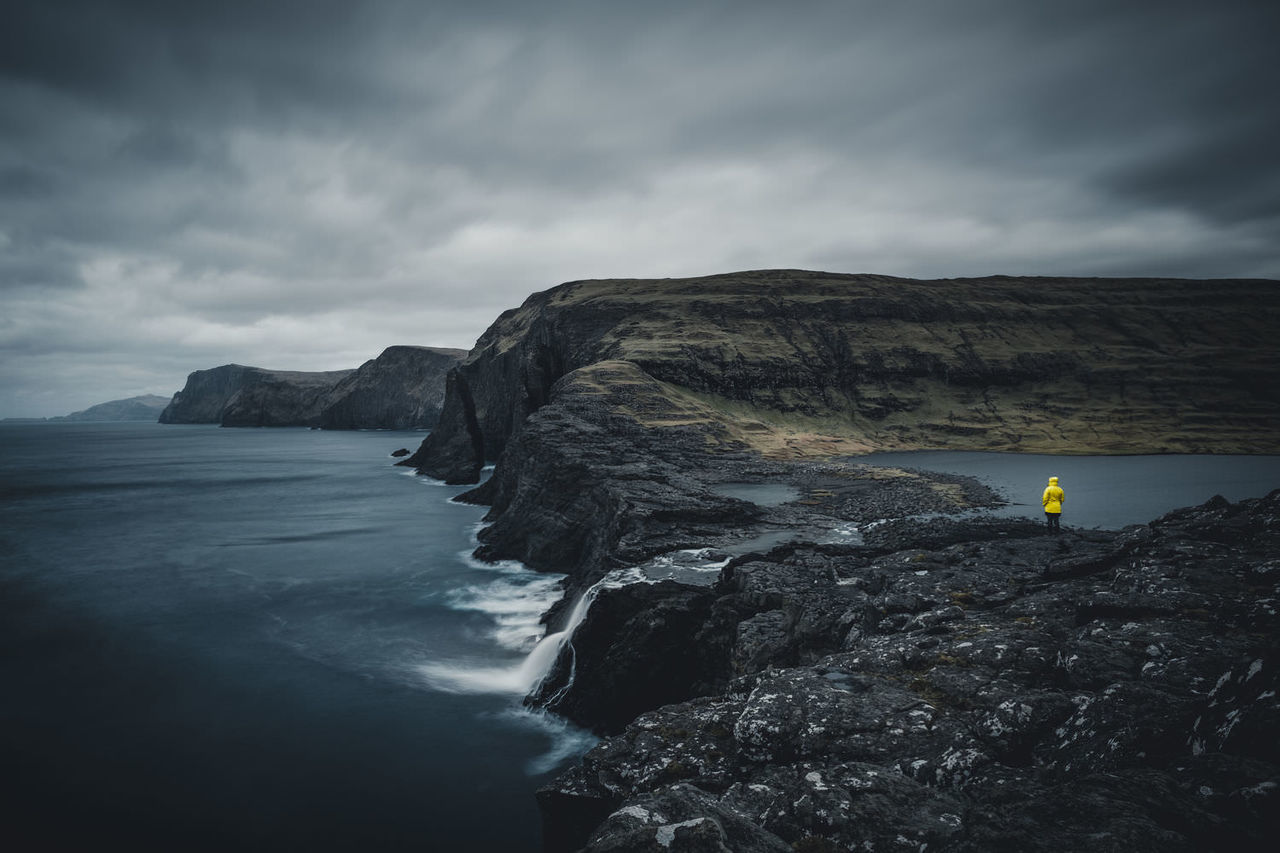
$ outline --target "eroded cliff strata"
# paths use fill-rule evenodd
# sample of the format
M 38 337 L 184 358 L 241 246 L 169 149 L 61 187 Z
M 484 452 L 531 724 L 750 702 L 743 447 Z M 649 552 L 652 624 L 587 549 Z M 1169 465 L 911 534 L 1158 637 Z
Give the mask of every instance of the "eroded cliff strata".
M 528 416 L 549 402 L 555 382 L 573 371 L 604 360 L 628 361 L 655 380 L 672 384 L 744 424 L 742 429 L 770 435 L 758 448 L 775 457 L 810 453 L 809 437 L 820 435 L 875 449 L 941 448 L 1089 453 L 1209 452 L 1273 452 L 1280 444 L 1280 365 L 1275 316 L 1280 315 L 1280 287 L 1274 281 L 993 277 L 923 281 L 879 276 L 772 270 L 673 280 L 575 281 L 532 296 L 520 308 L 507 311 L 486 331 L 452 377 L 439 427 L 412 460 L 424 473 L 453 482 L 475 482 L 482 466 L 497 459 Z

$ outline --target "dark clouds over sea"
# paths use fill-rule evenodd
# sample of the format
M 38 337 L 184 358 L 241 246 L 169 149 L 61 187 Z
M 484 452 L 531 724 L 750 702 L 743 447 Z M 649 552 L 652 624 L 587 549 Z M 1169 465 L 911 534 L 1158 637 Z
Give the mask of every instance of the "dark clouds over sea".
M 60 414 L 114 397 L 176 391 L 188 371 L 232 361 L 288 370 L 353 367 L 393 343 L 468 347 L 498 312 L 559 281 L 591 277 L 685 276 L 759 267 L 797 267 L 924 277 L 996 274 L 1137 275 L 1280 278 L 1280 61 L 1280 12 L 1269 2 L 1023 2 L 1016 0 L 788 3 L 420 2 L 183 2 L 52 0 L 11 5 L 0 33 L 0 416 Z

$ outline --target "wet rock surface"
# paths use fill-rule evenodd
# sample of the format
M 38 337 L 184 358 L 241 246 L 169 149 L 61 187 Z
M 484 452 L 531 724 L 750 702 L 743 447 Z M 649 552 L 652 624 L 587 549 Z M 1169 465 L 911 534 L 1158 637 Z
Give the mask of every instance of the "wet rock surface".
M 541 793 L 549 849 L 622 850 L 1268 850 L 1280 825 L 1280 656 L 1280 496 L 1279 492 L 1233 505 L 1219 498 L 1122 532 L 1066 531 L 1056 537 L 1027 522 L 951 520 L 881 524 L 859 545 L 791 545 L 731 560 L 713 589 L 653 588 L 649 605 L 628 610 L 619 633 L 577 647 L 578 672 L 603 670 L 629 653 L 628 672 L 680 662 L 687 699 L 646 710 Z M 590 710 L 591 679 L 577 679 L 560 701 Z M 674 611 L 682 615 L 664 641 L 657 626 Z M 578 719 L 608 729 L 617 722 L 583 712 Z M 637 620 L 651 629 L 632 646 Z

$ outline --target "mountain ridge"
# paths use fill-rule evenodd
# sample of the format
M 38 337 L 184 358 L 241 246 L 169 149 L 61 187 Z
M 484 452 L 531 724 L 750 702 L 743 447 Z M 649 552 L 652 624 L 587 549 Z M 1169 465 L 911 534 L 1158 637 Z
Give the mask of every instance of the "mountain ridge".
M 223 426 L 309 426 L 330 429 L 405 429 L 428 428 L 435 424 L 444 394 L 445 372 L 465 353 L 452 349 L 395 344 L 356 369 L 323 372 L 281 371 L 234 364 L 193 372 L 160 416 L 160 423 L 217 423 Z

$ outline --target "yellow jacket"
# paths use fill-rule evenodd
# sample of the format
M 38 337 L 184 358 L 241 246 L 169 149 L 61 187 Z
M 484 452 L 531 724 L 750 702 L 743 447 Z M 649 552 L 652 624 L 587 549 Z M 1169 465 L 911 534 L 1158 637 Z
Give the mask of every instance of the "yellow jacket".
M 1042 502 L 1045 512 L 1049 513 L 1058 514 L 1062 512 L 1062 506 L 1065 501 L 1065 492 L 1057 485 L 1059 477 L 1050 477 L 1042 497 Z

